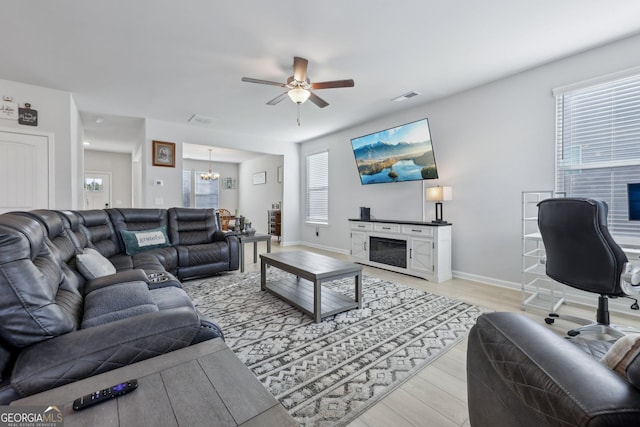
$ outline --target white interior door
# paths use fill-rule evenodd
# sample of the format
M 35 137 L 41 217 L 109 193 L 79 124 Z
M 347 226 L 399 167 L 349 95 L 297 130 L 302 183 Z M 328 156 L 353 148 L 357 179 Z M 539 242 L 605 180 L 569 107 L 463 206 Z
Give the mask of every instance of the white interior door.
M 85 172 L 84 178 L 85 209 L 103 209 L 111 207 L 111 173 Z
M 19 210 L 45 209 L 50 208 L 51 199 L 50 186 L 52 187 L 51 177 L 49 171 L 49 137 L 45 135 L 28 134 L 17 131 L 0 131 L 0 213 Z

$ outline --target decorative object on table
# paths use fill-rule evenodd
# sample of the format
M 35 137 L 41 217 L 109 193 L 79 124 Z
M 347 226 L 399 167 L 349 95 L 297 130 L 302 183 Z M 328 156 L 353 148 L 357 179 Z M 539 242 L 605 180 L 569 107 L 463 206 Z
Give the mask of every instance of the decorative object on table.
M 245 220 L 245 225 L 243 230 L 244 234 L 248 235 L 252 235 L 256 233 L 256 231 L 253 227 L 252 229 L 252 223 L 246 219 Z
M 0 118 L 11 120 L 18 120 L 18 104 L 13 101 L 12 97 L 8 96 L 4 96 L 2 102 L 0 102 Z
M 207 173 L 204 173 L 200 174 L 200 179 L 205 181 L 209 181 L 218 179 L 220 174 L 216 173 L 212 173 L 212 166 L 211 159 L 212 149 L 208 149 L 209 153 L 209 168 Z
M 234 230 L 241 233 L 244 229 L 244 223 L 245 219 L 244 216 L 240 215 L 235 217 L 235 221 Z
M 169 142 L 157 141 L 153 140 L 152 152 L 153 166 L 175 167 L 175 143 Z
M 452 187 L 446 187 L 437 186 L 435 187 L 430 187 L 426 189 L 426 200 L 435 201 L 435 211 L 436 219 L 431 223 L 444 224 L 448 223 L 442 219 L 442 201 L 448 200 L 452 200 Z
M 370 208 L 368 207 L 360 207 L 360 219 L 364 221 L 368 221 L 371 219 L 370 212 Z
M 325 318 L 320 324 L 314 324 L 309 316 L 269 293 L 260 291 L 260 272 L 220 276 L 187 282 L 183 287 L 203 314 L 213 314 L 224 330 L 226 343 L 298 422 L 305 425 L 325 425 L 343 426 L 381 399 L 464 338 L 484 309 L 467 303 L 365 275 L 362 279 L 363 309 L 350 311 Z M 352 278 L 334 281 L 325 285 L 336 291 L 353 296 L 354 288 Z M 295 276 L 276 270 L 269 273 L 295 280 Z
M 253 179 L 252 181 L 254 185 L 266 184 L 266 171 L 264 171 L 262 172 L 254 173 L 253 175 Z
M 38 126 L 38 114 L 37 110 L 31 109 L 31 105 L 29 103 L 25 103 L 25 108 L 18 108 L 19 112 L 18 123 L 23 125 L 34 126 Z

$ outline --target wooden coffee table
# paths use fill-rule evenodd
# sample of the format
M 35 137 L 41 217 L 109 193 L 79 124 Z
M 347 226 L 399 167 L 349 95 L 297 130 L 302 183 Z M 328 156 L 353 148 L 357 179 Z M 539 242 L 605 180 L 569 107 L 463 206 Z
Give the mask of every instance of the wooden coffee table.
M 261 254 L 261 290 L 266 290 L 313 317 L 314 322 L 318 323 L 324 317 L 357 308 L 362 308 L 362 299 L 361 284 L 362 266 L 354 263 L 343 261 L 315 253 L 300 251 L 266 254 Z M 354 277 L 355 283 L 355 299 L 326 288 L 322 288 L 322 283 L 347 277 Z M 272 266 L 281 270 L 294 274 L 295 278 L 287 278 L 267 283 L 267 266 Z
M 221 339 L 217 338 L 155 357 L 12 402 L 12 406 L 56 405 L 62 410 L 64 426 L 148 426 L 152 427 L 177 426 L 253 426 L 294 427 L 298 424 L 227 346 Z M 72 402 L 76 398 L 134 378 L 138 379 L 139 387 L 135 391 L 78 412 L 73 411 Z

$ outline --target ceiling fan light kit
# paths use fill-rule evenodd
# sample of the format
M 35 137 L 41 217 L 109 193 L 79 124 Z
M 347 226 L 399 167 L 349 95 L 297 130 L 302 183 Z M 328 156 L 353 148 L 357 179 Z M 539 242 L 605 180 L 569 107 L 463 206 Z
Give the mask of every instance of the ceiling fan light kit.
M 296 88 L 289 90 L 287 93 L 289 97 L 293 102 L 297 104 L 301 104 L 305 102 L 310 97 L 311 93 L 307 90 L 300 88 Z
M 312 89 L 317 90 L 324 89 L 350 87 L 354 87 L 354 83 L 353 79 L 321 82 L 317 83 L 311 83 L 307 75 L 308 60 L 300 57 L 294 57 L 293 71 L 293 75 L 287 79 L 287 83 L 282 83 L 245 77 L 240 80 L 246 82 L 270 85 L 282 87 L 287 89 L 287 91 L 267 102 L 267 105 L 276 105 L 288 96 L 298 106 L 309 100 L 317 106 L 323 108 L 329 105 L 325 100 L 319 97 L 310 90 Z M 298 119 L 298 125 L 300 124 Z

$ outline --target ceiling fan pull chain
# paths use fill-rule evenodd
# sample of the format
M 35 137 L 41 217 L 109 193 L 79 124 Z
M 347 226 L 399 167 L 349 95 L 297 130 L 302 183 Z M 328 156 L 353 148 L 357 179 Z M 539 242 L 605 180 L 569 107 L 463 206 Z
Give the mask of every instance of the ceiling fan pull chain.
M 300 120 L 300 105 L 298 102 L 297 107 L 297 123 L 300 128 L 301 123 Z

